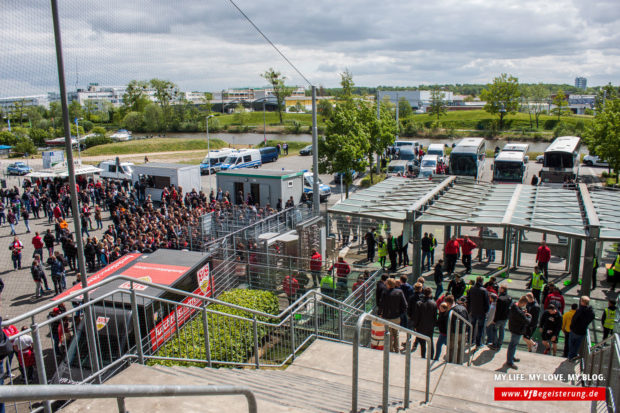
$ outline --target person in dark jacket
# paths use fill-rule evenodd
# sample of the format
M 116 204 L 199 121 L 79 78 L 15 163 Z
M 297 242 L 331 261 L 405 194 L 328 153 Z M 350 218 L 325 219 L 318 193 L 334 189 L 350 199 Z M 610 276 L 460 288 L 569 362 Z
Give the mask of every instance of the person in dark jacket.
M 511 340 L 508 348 L 506 365 L 510 368 L 517 368 L 514 363 L 520 361 L 515 355 L 516 349 L 521 337 L 526 330 L 531 321 L 531 317 L 526 310 L 526 306 L 528 301 L 526 297 L 522 296 L 518 301 L 518 302 L 511 305 L 509 317 L 509 330 L 511 333 Z
M 573 317 L 570 327 L 569 351 L 568 358 L 571 360 L 575 360 L 579 358 L 578 354 L 589 325 L 596 317 L 592 308 L 589 304 L 590 298 L 587 296 L 582 296 L 580 300 L 580 305 Z
M 487 290 L 483 286 L 483 277 L 478 275 L 475 285 L 470 290 L 466 300 L 471 323 L 474 330 L 474 334 L 476 349 L 482 345 L 482 338 L 485 327 L 485 317 L 489 309 L 489 298 Z
M 437 327 L 439 332 L 439 336 L 436 343 L 436 348 L 433 360 L 438 361 L 443 345 L 445 345 L 447 341 L 447 337 L 448 319 L 449 308 L 447 303 L 443 302 L 439 307 L 437 322 Z
M 529 292 L 525 295 L 528 302 L 526 306 L 526 310 L 531 317 L 531 321 L 523 336 L 524 340 L 528 347 L 528 352 L 536 352 L 538 345 L 532 338 L 533 335 L 536 330 L 541 311 L 541 308 L 533 293 Z
M 542 342 L 545 347 L 544 354 L 548 354 L 551 347 L 553 356 L 556 356 L 558 336 L 562 326 L 562 317 L 553 304 L 542 314 L 540 325 L 540 330 L 542 338 Z
M 387 248 L 390 261 L 390 272 L 397 272 L 397 266 L 398 262 L 397 258 L 398 250 L 399 250 L 397 238 L 390 234 L 388 234 L 387 243 Z
M 430 357 L 434 359 L 433 334 L 437 317 L 437 304 L 432 298 L 432 289 L 426 286 L 423 290 L 423 299 L 417 303 L 417 308 L 415 314 L 415 318 L 414 323 L 415 327 L 415 331 L 430 338 Z M 426 341 L 420 339 L 421 354 L 422 358 L 426 358 Z
M 367 248 L 367 261 L 370 263 L 374 262 L 375 250 L 376 238 L 375 229 L 374 227 L 369 229 L 364 238 L 366 242 Z
M 407 303 L 401 289 L 396 288 L 396 282 L 392 277 L 386 280 L 387 291 L 382 295 L 382 301 L 383 311 L 382 318 L 394 324 L 400 324 L 400 314 L 407 312 Z M 389 327 L 390 343 L 390 350 L 393 352 L 399 352 L 399 334 L 397 329 Z
M 51 231 L 51 229 L 47 229 L 46 233 L 43 238 L 44 243 L 49 255 L 48 254 L 48 258 L 51 257 L 54 252 L 54 246 L 55 238 Z
M 413 287 L 408 283 L 408 277 L 404 274 L 400 276 L 400 284 L 399 288 L 403 291 L 406 301 L 409 302 L 409 298 L 413 295 L 414 291 Z M 401 316 L 401 321 L 400 325 L 403 327 L 408 328 L 408 320 L 407 313 L 403 313 Z
M 508 319 L 511 303 L 512 305 L 512 299 L 507 292 L 508 288 L 503 285 L 499 287 L 499 295 L 496 304 L 496 308 L 493 321 L 494 325 L 493 331 L 492 346 L 489 347 L 493 350 L 499 350 L 503 343 L 505 332 L 505 327 Z
M 414 285 L 412 294 L 407 302 L 408 304 L 408 310 L 407 314 L 410 322 L 409 325 L 410 330 L 415 328 L 414 322 L 415 318 L 415 313 L 417 309 L 417 303 L 421 300 L 423 296 L 422 291 L 422 284 L 418 282 Z
M 428 234 L 429 233 L 425 233 L 421 240 L 422 262 L 422 271 L 426 270 L 430 271 L 431 267 L 431 255 L 432 241 Z
M 410 264 L 409 260 L 408 251 L 408 240 L 404 240 L 404 235 L 402 232 L 401 234 L 398 238 L 399 252 L 399 265 L 406 266 Z M 402 256 L 402 260 L 401 262 L 401 258 Z
M 433 276 L 436 287 L 435 300 L 436 300 L 440 297 L 444 290 L 443 287 L 443 271 L 442 267 L 443 265 L 443 261 L 444 260 L 440 259 L 435 266 Z
M 452 294 L 454 296 L 455 300 L 457 300 L 462 296 L 464 292 L 466 287 L 465 283 L 461 278 L 460 274 L 456 274 L 454 279 L 449 282 L 447 292 L 448 294 Z
M 382 311 L 383 306 L 382 301 L 383 296 L 387 289 L 386 285 L 385 283 L 388 277 L 386 274 L 382 274 L 381 278 L 377 283 L 375 292 L 375 296 L 377 309 L 377 313 L 381 316 L 383 312 Z

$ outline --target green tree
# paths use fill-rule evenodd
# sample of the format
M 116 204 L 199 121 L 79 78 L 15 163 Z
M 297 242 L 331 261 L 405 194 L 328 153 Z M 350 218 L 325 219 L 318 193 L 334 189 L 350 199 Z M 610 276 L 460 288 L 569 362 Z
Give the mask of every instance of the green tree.
M 317 113 L 322 116 L 323 116 L 324 119 L 329 119 L 331 116 L 333 112 L 333 105 L 329 100 L 325 99 L 319 99 L 317 105 Z
M 147 132 L 157 132 L 161 131 L 162 125 L 162 121 L 161 123 L 163 117 L 161 108 L 157 104 L 151 103 L 144 108 L 144 127 Z
M 446 111 L 445 93 L 435 86 L 431 91 L 430 100 L 430 104 L 428 109 L 428 113 L 432 116 L 436 117 L 437 121 L 439 121 L 440 117 L 446 115 L 447 109 Z
M 557 113 L 559 122 L 561 120 L 561 116 L 564 111 L 564 108 L 568 106 L 567 96 L 566 96 L 562 89 L 558 90 L 558 91 L 553 99 L 553 103 L 556 107 L 553 110 L 553 112 Z
M 97 105 L 95 101 L 91 99 L 87 99 L 84 103 L 84 111 L 86 120 L 90 121 L 94 120 L 92 118 L 95 113 L 97 110 Z
M 122 126 L 127 129 L 131 131 L 139 131 L 143 130 L 144 124 L 144 118 L 143 114 L 139 112 L 131 111 L 123 118 L 122 122 Z
M 98 137 L 104 137 L 106 136 L 106 132 L 105 128 L 101 127 L 102 126 L 97 126 L 92 129 L 93 134 L 94 134 Z
M 584 134 L 584 138 L 591 154 L 595 154 L 608 162 L 611 169 L 615 171 L 617 180 L 620 169 L 620 99 L 607 100 L 604 108 L 596 114 L 594 120 L 588 125 Z
M 27 137 L 19 137 L 17 141 L 13 147 L 13 152 L 22 154 L 26 155 L 33 155 L 37 153 L 37 150 L 35 145 L 31 139 Z
M 33 127 L 29 129 L 29 136 L 32 141 L 33 141 L 35 145 L 40 146 L 44 146 L 45 144 L 45 140 L 52 139 L 53 135 L 46 130 Z
M 602 111 L 607 100 L 612 100 L 618 98 L 620 94 L 617 88 L 610 83 L 600 88 L 597 94 L 595 102 L 595 108 L 596 112 Z
M 69 111 L 69 119 L 71 123 L 74 123 L 76 118 L 81 118 L 83 114 L 83 110 L 81 105 L 80 104 L 77 100 L 73 100 L 69 105 L 68 109 Z
M 172 99 L 176 96 L 177 92 L 176 85 L 172 82 L 167 80 L 163 80 L 154 78 L 150 80 L 150 84 L 153 89 L 155 89 L 155 96 L 159 105 L 162 110 L 163 118 L 163 125 L 164 131 L 168 131 L 168 124 L 170 116 L 170 103 Z
M 331 119 L 326 121 L 326 131 L 325 136 L 319 139 L 319 172 L 324 173 L 333 173 L 338 172 L 343 174 L 343 183 L 346 189 L 346 197 L 353 179 L 352 171 L 363 172 L 367 166 L 366 157 L 370 149 L 370 131 L 364 120 L 368 118 L 367 109 L 364 103 L 359 100 L 354 100 L 352 94 L 353 82 L 351 73 L 346 71 L 340 75 L 343 92 L 340 102 L 336 105 Z
M 24 114 L 26 109 L 25 104 L 25 100 L 23 99 L 20 101 L 15 101 L 13 104 L 13 111 L 12 111 L 15 115 L 12 119 L 19 121 L 20 126 L 23 126 L 23 122 Z
M 488 84 L 486 89 L 481 92 L 481 99 L 487 102 L 485 103 L 484 110 L 491 114 L 499 116 L 499 129 L 503 128 L 504 117 L 508 114 L 514 114 L 518 110 L 520 93 L 519 90 L 518 78 L 504 73 L 495 78 L 492 84 Z
M 273 68 L 271 68 L 261 75 L 272 86 L 273 90 L 273 94 L 276 99 L 277 109 L 278 114 L 281 125 L 283 122 L 283 117 L 282 113 L 285 109 L 284 107 L 285 97 L 292 95 L 292 88 L 286 87 L 285 84 L 286 77 L 281 74 L 280 72 L 276 72 Z
M 295 104 L 294 108 L 295 107 L 296 112 L 301 113 L 305 112 L 305 107 L 299 101 Z
M 123 112 L 135 111 L 136 112 L 142 112 L 146 106 L 151 102 L 147 95 L 147 91 L 149 87 L 149 83 L 145 81 L 131 80 L 125 89 L 125 93 L 123 96 Z
M 13 146 L 17 141 L 17 137 L 12 133 L 8 131 L 0 131 L 0 144 L 3 145 Z
M 211 101 L 213 97 L 211 92 L 205 92 L 204 95 L 204 102 L 201 106 L 201 109 L 205 111 L 208 114 L 210 114 L 212 110 L 212 103 Z
M 535 120 L 537 130 L 540 126 L 539 125 L 540 116 L 544 109 L 547 104 L 548 98 L 548 91 L 546 87 L 541 83 L 539 83 L 530 87 L 530 105 L 531 105 Z
M 245 107 L 240 103 L 238 103 L 235 108 L 233 118 L 236 124 L 243 127 L 246 124 L 247 120 L 247 114 L 245 110 Z
M 366 125 L 369 130 L 369 144 L 366 156 L 368 161 L 370 173 L 370 182 L 374 184 L 373 177 L 373 165 L 375 154 L 378 161 L 380 161 L 382 155 L 388 147 L 394 143 L 396 132 L 396 127 L 393 113 L 387 107 L 383 106 L 380 109 L 380 115 L 378 120 L 376 114 L 376 105 L 371 105 L 360 102 L 360 120 Z
M 399 115 L 400 119 L 403 119 L 413 115 L 413 110 L 406 98 L 402 97 L 399 100 L 398 104 L 399 110 Z

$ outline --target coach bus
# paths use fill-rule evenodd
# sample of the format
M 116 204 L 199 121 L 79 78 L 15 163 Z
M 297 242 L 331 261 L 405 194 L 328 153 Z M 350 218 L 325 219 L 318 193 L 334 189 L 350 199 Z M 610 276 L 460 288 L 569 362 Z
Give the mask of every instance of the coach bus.
M 578 175 L 579 160 L 578 159 L 581 141 L 579 137 L 573 136 L 563 136 L 555 139 L 547 148 L 544 153 L 543 167 L 540 173 L 541 181 L 547 183 L 562 183 L 567 179 L 576 179 Z
M 472 176 L 478 179 L 481 177 L 484 168 L 484 164 L 486 153 L 486 144 L 484 138 L 464 138 L 458 142 L 456 146 L 452 150 L 450 154 L 449 170 L 452 175 Z
M 493 174 L 493 182 L 522 183 L 526 177 L 527 163 L 528 162 L 526 153 L 521 151 L 508 151 L 502 150 L 495 159 L 493 166 L 492 164 Z

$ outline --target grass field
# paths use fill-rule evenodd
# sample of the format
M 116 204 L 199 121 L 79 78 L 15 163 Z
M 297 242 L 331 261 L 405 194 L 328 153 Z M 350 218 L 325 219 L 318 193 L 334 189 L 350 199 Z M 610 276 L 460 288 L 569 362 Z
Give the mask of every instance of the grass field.
M 304 113 L 283 113 L 283 119 L 284 125 L 293 121 L 296 120 L 304 126 L 310 126 L 312 123 L 312 115 Z M 248 112 L 243 115 L 244 119 L 244 125 L 253 126 L 261 129 L 263 125 L 263 112 Z M 215 117 L 221 127 L 238 124 L 238 117 L 234 114 L 230 114 L 228 115 L 216 115 Z M 271 126 L 280 125 L 278 114 L 275 112 L 265 112 L 265 122 L 267 126 Z M 318 116 L 319 125 L 323 124 L 323 120 L 321 116 Z
M 176 151 L 207 150 L 207 141 L 202 139 L 152 138 L 154 139 L 147 139 L 101 145 L 90 148 L 82 152 L 82 156 L 97 156 L 106 155 L 169 152 Z M 229 146 L 227 143 L 219 139 L 210 139 L 210 149 L 216 149 Z

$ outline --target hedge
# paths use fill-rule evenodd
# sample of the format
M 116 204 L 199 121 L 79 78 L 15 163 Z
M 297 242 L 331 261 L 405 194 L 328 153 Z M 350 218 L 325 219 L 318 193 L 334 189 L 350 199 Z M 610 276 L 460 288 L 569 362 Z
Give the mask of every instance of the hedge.
M 208 313 L 209 340 L 212 361 L 224 361 L 240 363 L 247 362 L 254 353 L 253 322 L 231 318 L 225 315 Z M 197 359 L 206 360 L 204 341 L 203 318 L 199 313 L 193 320 L 183 327 L 161 348 L 157 352 L 156 356 L 166 356 L 187 359 Z M 277 296 L 273 293 L 268 291 L 244 289 L 236 289 L 221 294 L 218 299 L 225 302 L 275 315 L 279 314 L 279 304 Z M 251 313 L 222 305 L 210 305 L 208 310 L 252 319 Z M 183 366 L 205 367 L 204 363 L 176 360 L 150 360 L 148 365 Z M 258 324 L 259 344 L 268 333 L 266 327 Z M 264 316 L 256 316 L 259 321 L 274 322 L 272 318 Z

